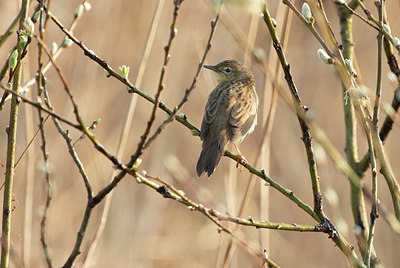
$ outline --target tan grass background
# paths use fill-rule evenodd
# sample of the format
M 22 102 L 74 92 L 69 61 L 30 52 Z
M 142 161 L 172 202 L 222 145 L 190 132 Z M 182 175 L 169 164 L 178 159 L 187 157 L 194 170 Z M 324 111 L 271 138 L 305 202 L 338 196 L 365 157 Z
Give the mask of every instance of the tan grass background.
M 220 267 L 230 236 L 217 232 L 217 226 L 199 213 L 191 212 L 183 205 L 163 198 L 148 187 L 137 183 L 132 177 L 125 177 L 115 190 L 107 223 L 91 267 Z M 191 135 L 190 131 L 174 121 L 145 153 L 140 168 L 173 184 L 194 200 L 207 206 L 236 215 L 250 174 L 244 170 L 237 173 L 237 179 L 229 180 L 227 171 L 236 164 L 224 157 L 211 179 L 196 177 L 195 166 L 201 147 L 199 138 Z M 130 81 L 135 81 L 157 0 L 116 1 L 92 1 L 92 11 L 85 13 L 74 32 L 77 37 L 115 69 L 123 64 L 130 67 Z M 121 130 L 131 97 L 120 82 L 106 77 L 104 70 L 84 56 L 82 51 L 74 45 L 64 52 L 57 61 L 65 75 L 87 125 L 97 118 L 102 119 L 95 131 L 97 139 L 112 153 L 116 153 Z M 304 104 L 314 112 L 318 122 L 344 157 L 344 130 L 341 87 L 340 81 L 331 67 L 320 62 L 317 56 L 318 43 L 297 19 L 293 19 L 287 54 L 293 76 Z M 47 227 L 47 241 L 55 267 L 61 266 L 71 252 L 86 204 L 86 192 L 81 178 L 68 153 L 65 143 L 49 119 L 45 127 L 50 161 L 54 169 L 51 174 L 54 190 Z M 205 46 L 215 11 L 207 0 L 184 0 L 177 22 L 178 34 L 172 46 L 171 56 L 161 100 L 171 109 L 177 104 L 190 84 Z M 279 96 L 271 143 L 270 177 L 292 190 L 305 202 L 312 204 L 312 194 L 305 152 L 297 119 L 285 101 Z M 45 262 L 40 242 L 40 221 L 45 199 L 45 183 L 43 173 L 37 168 L 42 158 L 38 137 L 17 168 L 14 184 L 15 209 L 12 213 L 12 267 L 22 267 L 23 239 L 27 234 L 23 231 L 27 177 L 34 180 L 31 237 L 29 267 L 45 267 Z M 267 233 L 270 243 L 267 249 L 270 257 L 283 267 L 346 267 L 345 257 L 324 234 L 260 230 L 248 227 L 242 227 L 248 242 L 260 251 L 260 233 Z M 338 205 L 329 204 L 324 198 L 324 207 L 327 214 L 355 248 L 348 181 L 329 158 L 318 163 L 322 192 L 332 189 L 339 195 Z M 314 220 L 272 188 L 268 200 L 260 200 L 260 189 L 265 190 L 262 182 L 258 182 L 245 215 L 259 219 L 261 202 L 269 202 L 269 221 L 304 224 L 315 224 Z M 359 19 L 354 19 L 355 46 L 360 72 L 365 85 L 374 91 L 376 82 L 376 31 L 366 27 Z M 166 0 L 141 89 L 153 96 L 157 87 L 164 54 L 163 48 L 167 43 L 173 8 L 172 2 Z M 112 164 L 96 151 L 88 140 L 82 140 L 76 148 L 96 193 L 109 181 L 112 171 Z M 220 22 L 212 42 L 212 48 L 206 63 L 211 65 L 228 58 L 244 61 L 244 50 L 234 39 L 227 26 Z M 399 249 L 400 237 L 392 232 L 383 219 L 378 218 L 375 240 L 375 248 L 386 267 L 397 267 L 400 260 Z M 200 126 L 206 99 L 216 83 L 211 73 L 204 69 L 200 75 L 197 86 L 182 111 L 194 125 Z M 122 163 L 127 162 L 134 151 L 148 119 L 152 105 L 139 97 Z M 47 86 L 56 112 L 74 121 L 72 106 L 54 69 L 47 73 Z M 27 132 L 30 122 L 36 132 L 38 124 L 37 111 L 23 103 L 19 117 L 17 156 L 21 154 L 31 136 Z M 398 121 L 386 142 L 385 147 L 395 174 L 400 175 L 400 134 Z M 82 2 L 78 0 L 52 1 L 52 11 L 66 26 L 71 22 L 73 10 Z M 3 33 L 17 13 L 19 7 L 16 1 L 0 1 L 0 32 Z M 259 128 L 241 144 L 241 150 L 250 162 L 254 163 L 263 131 Z M 225 6 L 226 10 L 244 32 L 248 32 L 252 15 L 237 6 Z M 5 164 L 9 102 L 0 114 L 0 161 Z M 23 76 L 25 80 L 34 76 L 37 65 L 37 44 L 32 42 L 29 56 L 24 62 Z M 238 247 L 232 260 L 231 267 L 260 267 L 259 263 Z M 393 34 L 400 34 L 399 1 L 387 1 L 388 13 Z M 265 26 L 260 19 L 255 45 L 268 55 L 271 41 Z M 94 210 L 82 248 L 84 256 L 99 220 L 102 204 Z M 271 92 L 263 92 L 265 75 L 254 60 L 250 68 L 256 77 L 259 99 L 270 96 Z M 394 89 L 387 77 L 388 67 L 384 63 L 383 80 L 383 101 L 391 102 Z M 325 1 L 328 15 L 337 38 L 340 38 L 336 9 L 330 1 Z M 45 43 L 60 42 L 63 38 L 63 33 L 50 21 Z M 383 178 L 379 176 L 379 199 L 392 211 L 389 192 Z M 0 50 L 0 58 L 4 61 L 15 41 L 15 33 Z M 177 158 L 180 171 L 184 170 L 181 181 L 171 170 L 172 166 L 168 160 Z M 367 148 L 363 133 L 359 127 L 359 155 L 363 156 Z M 269 1 L 273 17 L 277 6 L 282 1 Z M 156 127 L 166 118 L 162 111 L 158 111 Z M 71 128 L 70 135 L 76 140 L 81 134 Z M 365 1 L 370 10 L 375 10 L 370 1 Z M 34 167 L 29 170 L 28 159 L 32 159 Z M 366 177 L 366 184 L 370 187 L 370 173 Z M 260 109 L 259 125 L 265 111 Z M 75 266 L 81 267 L 82 255 Z M 36 97 L 36 86 L 30 89 Z

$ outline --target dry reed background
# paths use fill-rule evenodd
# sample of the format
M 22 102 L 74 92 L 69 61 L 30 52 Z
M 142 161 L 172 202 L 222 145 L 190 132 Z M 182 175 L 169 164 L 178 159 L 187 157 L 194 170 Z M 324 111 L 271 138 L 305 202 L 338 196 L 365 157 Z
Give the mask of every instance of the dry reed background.
M 217 233 L 217 226 L 202 214 L 190 211 L 182 204 L 162 197 L 154 191 L 127 175 L 115 189 L 105 230 L 89 267 L 221 267 L 230 237 L 227 233 Z M 246 168 L 241 172 L 234 170 L 235 161 L 224 157 L 211 179 L 196 177 L 195 168 L 201 145 L 198 137 L 192 136 L 188 129 L 174 121 L 141 157 L 143 161 L 140 169 L 165 180 L 182 190 L 193 200 L 220 211 L 236 215 L 250 176 Z M 130 66 L 130 81 L 135 82 L 151 21 L 158 1 L 92 1 L 92 11 L 84 13 L 74 32 L 75 36 L 115 69 L 122 65 Z M 113 78 L 107 78 L 103 69 L 88 58 L 74 45 L 64 51 L 56 61 L 64 73 L 84 121 L 88 125 L 97 118 L 102 119 L 94 132 L 99 141 L 112 153 L 116 154 L 121 132 L 131 96 L 122 84 Z M 331 66 L 322 63 L 317 56 L 319 45 L 302 23 L 294 16 L 286 54 L 303 103 L 314 112 L 316 121 L 344 157 L 344 137 L 343 100 L 340 81 Z M 82 218 L 87 196 L 81 177 L 68 152 L 65 143 L 50 119 L 45 127 L 52 171 L 51 176 L 54 190 L 48 216 L 46 239 L 54 266 L 59 267 L 65 262 L 73 247 Z M 46 263 L 40 242 L 40 222 L 45 200 L 45 187 L 44 174 L 39 169 L 42 156 L 39 136 L 18 166 L 15 173 L 11 239 L 12 243 L 11 267 L 44 267 Z M 170 62 L 166 73 L 165 87 L 160 99 L 169 107 L 174 107 L 190 85 L 209 36 L 210 23 L 216 14 L 209 2 L 204 0 L 193 1 L 185 0 L 181 5 L 177 25 L 178 33 L 172 45 Z M 297 119 L 287 103 L 279 96 L 271 139 L 269 176 L 311 205 L 313 200 L 306 156 Z M 342 253 L 324 233 L 304 233 L 241 227 L 246 241 L 260 251 L 260 233 L 266 233 L 269 240 L 268 255 L 282 267 L 346 267 L 346 260 Z M 358 250 L 353 230 L 348 181 L 329 158 L 318 158 L 325 212 L 346 238 Z M 244 215 L 260 219 L 260 202 L 269 202 L 269 221 L 316 225 L 314 220 L 274 189 L 269 189 L 269 201 L 260 200 L 260 190 L 265 191 L 264 182 L 258 180 Z M 140 89 L 153 96 L 156 91 L 164 54 L 163 47 L 167 44 L 173 9 L 173 0 L 165 1 L 159 25 Z M 355 18 L 354 23 L 356 52 L 360 73 L 365 85 L 374 91 L 376 82 L 377 32 Z M 75 148 L 86 170 L 95 193 L 110 181 L 113 165 L 85 138 Z M 233 38 L 228 21 L 223 16 L 216 29 L 206 64 L 214 64 L 222 60 L 232 58 L 245 61 L 245 51 Z M 382 218 L 378 218 L 374 245 L 379 257 L 387 267 L 396 267 L 400 261 L 399 249 L 400 236 L 394 233 Z M 191 123 L 199 127 L 207 97 L 216 83 L 212 73 L 202 69 L 196 87 L 182 111 Z M 124 155 L 119 161 L 126 163 L 135 150 L 152 108 L 149 102 L 139 97 Z M 75 121 L 72 106 L 55 71 L 51 69 L 46 75 L 48 90 L 57 113 Z M 24 103 L 20 110 L 16 154 L 18 158 L 38 126 L 37 111 Z M 241 150 L 251 164 L 255 165 L 256 153 L 262 137 L 262 124 L 266 111 L 260 107 L 258 128 L 241 145 Z M 395 174 L 400 174 L 400 131 L 397 123 L 384 144 Z M 65 26 L 70 24 L 74 10 L 82 1 L 53 1 L 51 11 Z M 99 222 L 104 202 L 94 209 L 76 266 L 80 267 Z M 0 1 L 0 31 L 2 34 L 19 11 L 19 4 L 14 1 Z M 226 5 L 224 9 L 244 32 L 248 33 L 252 16 L 258 17 L 236 6 Z M 231 260 L 231 267 L 259 267 L 261 262 L 238 246 Z M 37 68 L 37 46 L 34 39 L 23 65 L 23 81 L 33 77 Z M 6 131 L 10 105 L 8 101 L 0 115 L 0 162 L 6 163 Z M 27 179 L 34 180 L 31 228 L 28 233 L 24 232 Z M 270 54 L 271 39 L 264 22 L 260 19 L 254 46 Z M 400 35 L 400 4 L 396 1 L 388 1 L 387 10 L 394 35 Z M 260 99 L 271 96 L 270 90 L 263 93 L 265 74 L 253 58 L 251 68 L 255 76 Z M 383 63 L 383 100 L 390 103 L 395 89 L 386 76 L 390 69 Z M 378 192 L 381 202 L 392 211 L 390 195 L 383 177 L 379 176 Z M 330 1 L 324 1 L 336 37 L 340 39 L 336 6 Z M 46 44 L 64 39 L 64 34 L 50 20 L 46 36 Z M 15 33 L 0 49 L 0 58 L 4 61 L 14 45 Z M 359 155 L 363 156 L 367 149 L 363 132 L 359 126 Z M 268 1 L 273 18 L 283 15 L 274 13 L 281 1 Z M 338 194 L 338 203 L 328 202 L 326 197 L 332 189 Z M 167 116 L 159 109 L 155 125 L 159 125 Z M 74 141 L 81 133 L 65 125 Z M 232 168 L 238 178 L 228 180 L 228 173 Z M 33 86 L 27 97 L 36 96 L 36 86 Z M 371 1 L 365 1 L 368 9 L 376 11 Z M 370 188 L 370 172 L 366 176 L 366 186 Z M 27 235 L 31 235 L 31 242 L 23 247 Z M 29 11 L 30 16 L 33 11 L 34 2 Z M 295 5 L 301 9 L 302 2 Z M 368 214 L 371 202 L 367 203 Z M 233 224 L 223 223 L 233 228 Z

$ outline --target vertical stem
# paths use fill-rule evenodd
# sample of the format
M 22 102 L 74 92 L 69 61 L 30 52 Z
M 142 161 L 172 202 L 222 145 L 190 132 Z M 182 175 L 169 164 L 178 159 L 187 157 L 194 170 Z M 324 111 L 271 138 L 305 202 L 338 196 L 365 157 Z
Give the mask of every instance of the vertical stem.
M 376 131 L 378 131 L 378 127 L 379 111 L 381 100 L 381 91 L 382 69 L 382 54 L 383 40 L 383 36 L 382 32 L 379 32 L 377 37 L 378 43 L 378 58 L 377 83 L 375 101 L 374 109 L 373 118 L 372 124 Z M 377 4 L 378 11 L 379 15 L 379 19 L 380 23 L 383 23 L 382 2 L 381 0 L 380 4 Z
M 378 204 L 377 199 L 377 176 L 376 161 L 373 144 L 371 134 L 369 134 L 368 137 L 369 152 L 370 156 L 372 175 L 372 206 L 370 214 L 370 220 L 369 233 L 366 244 L 366 248 L 364 258 L 364 262 L 367 267 L 371 267 L 371 259 L 373 248 L 373 241 L 375 230 L 375 225 L 378 214 L 377 209 Z
M 46 199 L 43 213 L 40 226 L 40 240 L 46 261 L 49 268 L 53 267 L 49 252 L 48 247 L 46 240 L 46 231 L 47 217 L 49 208 L 52 198 L 52 185 L 50 175 L 48 168 L 48 158 L 46 136 L 45 132 L 44 127 L 45 120 L 41 110 L 38 108 L 39 126 L 42 142 L 41 148 L 43 156 L 44 168 L 45 172 L 46 192 Z M 45 87 L 45 83 L 43 67 L 43 49 L 42 44 L 38 41 L 38 70 L 37 83 L 38 95 L 40 98 L 43 94 Z M 39 35 L 41 40 L 44 40 L 45 32 L 49 16 L 46 13 L 46 19 L 43 18 L 44 12 L 41 12 L 39 22 Z M 41 9 L 43 8 L 44 0 L 39 1 Z M 47 8 L 49 8 L 51 1 L 49 0 L 47 2 Z
M 11 103 L 10 120 L 8 131 L 7 155 L 6 168 L 6 172 L 4 188 L 3 214 L 2 229 L 2 234 L 1 243 L 2 247 L 1 260 L 1 267 L 3 268 L 8 267 L 10 244 L 11 215 L 12 188 L 14 176 L 15 149 L 16 139 L 17 120 L 18 114 L 18 106 L 19 106 L 17 97 L 13 94 Z M 19 65 L 15 73 L 13 84 L 13 90 L 17 90 L 19 86 L 20 70 L 21 66 Z
M 372 205 L 370 215 L 370 224 L 367 237 L 364 258 L 364 264 L 368 267 L 374 267 L 374 262 L 371 266 L 371 259 L 373 256 L 373 242 L 375 230 L 376 220 L 378 216 L 377 211 L 378 202 L 377 191 L 377 174 L 376 159 L 374 149 L 375 151 L 374 145 L 372 141 L 371 133 L 370 131 L 367 135 L 369 150 L 371 170 L 372 172 Z M 377 37 L 378 45 L 378 60 L 377 81 L 375 101 L 374 109 L 373 113 L 372 126 L 374 132 L 378 134 L 378 128 L 379 112 L 381 100 L 381 89 L 382 67 L 382 58 L 383 36 L 382 32 L 379 32 Z M 379 19 L 380 23 L 383 23 L 382 0 L 377 6 L 378 11 L 379 15 Z
M 354 107 L 350 101 L 344 100 L 345 134 L 345 150 L 348 163 L 353 169 L 357 171 L 356 167 L 358 159 L 357 145 L 356 120 Z M 358 240 L 361 252 L 364 254 L 366 235 L 365 233 L 366 229 L 367 219 L 364 198 L 362 191 L 362 187 L 358 187 L 350 183 L 351 204 L 353 217 L 355 223 L 361 230 L 361 235 Z M 341 35 L 343 47 L 343 58 L 353 60 L 354 50 L 352 27 L 352 15 L 349 11 L 342 7 L 338 7 L 341 26 Z M 344 95 L 346 91 L 346 87 L 343 87 Z M 362 177 L 362 174 L 357 174 L 361 177 Z
M 95 205 L 92 201 L 94 200 L 90 199 L 89 199 L 86 206 L 84 215 L 81 223 L 80 228 L 77 234 L 77 239 L 75 240 L 75 244 L 73 249 L 67 260 L 63 266 L 61 267 L 64 268 L 69 268 L 73 266 L 77 257 L 81 252 L 80 250 L 88 225 L 92 210 Z
M 4 191 L 3 212 L 2 229 L 1 246 L 2 250 L 1 255 L 1 267 L 6 268 L 9 264 L 11 224 L 11 210 L 12 190 L 14 175 L 15 150 L 16 138 L 17 124 L 19 101 L 17 96 L 13 95 L 12 97 L 10 113 L 10 119 L 8 133 L 7 153 L 5 182 Z M 12 88 L 15 92 L 20 88 L 21 69 L 21 64 L 17 64 L 13 79 Z M 19 29 L 23 29 L 23 24 L 27 16 L 28 4 L 28 0 L 23 0 L 22 2 Z M 22 52 L 23 48 L 19 46 L 18 47 L 19 56 Z
M 263 14 L 263 18 L 271 35 L 273 42 L 274 49 L 276 50 L 279 61 L 283 69 L 285 79 L 289 87 L 295 108 L 302 133 L 302 140 L 304 144 L 307 156 L 311 181 L 312 185 L 314 205 L 314 211 L 318 217 L 318 221 L 321 222 L 325 219 L 322 209 L 322 195 L 320 189 L 318 172 L 317 171 L 317 165 L 314 152 L 312 145 L 312 141 L 308 124 L 299 114 L 306 114 L 306 110 L 303 105 L 291 75 L 290 70 L 290 66 L 284 54 L 275 28 L 272 24 L 271 18 L 265 2 L 262 10 Z M 283 3 L 287 4 L 292 3 L 289 1 Z

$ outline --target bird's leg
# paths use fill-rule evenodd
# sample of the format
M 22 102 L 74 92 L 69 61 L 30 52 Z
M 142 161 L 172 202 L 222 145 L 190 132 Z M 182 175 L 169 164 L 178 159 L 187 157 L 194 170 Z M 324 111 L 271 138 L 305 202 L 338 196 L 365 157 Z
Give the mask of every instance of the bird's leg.
M 238 147 L 235 143 L 233 143 L 235 148 L 236 148 L 237 154 L 237 161 L 236 168 L 238 168 L 241 161 L 245 162 L 243 163 L 248 163 L 247 159 L 242 155 Z M 240 170 L 242 170 L 244 166 L 242 166 Z

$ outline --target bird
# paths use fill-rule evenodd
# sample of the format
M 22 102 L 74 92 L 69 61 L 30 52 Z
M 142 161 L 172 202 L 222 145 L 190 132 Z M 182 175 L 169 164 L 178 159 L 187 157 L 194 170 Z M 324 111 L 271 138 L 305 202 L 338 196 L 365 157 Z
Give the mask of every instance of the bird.
M 241 160 L 248 162 L 240 152 L 237 144 L 241 142 L 247 135 L 254 131 L 257 122 L 258 96 L 255 87 L 255 79 L 249 69 L 237 60 L 225 60 L 215 65 L 204 65 L 204 68 L 214 71 L 218 85 L 215 88 L 210 94 L 206 104 L 200 132 L 200 138 L 202 142 L 202 149 L 197 163 L 196 170 L 199 178 L 205 171 L 209 178 L 214 171 L 226 149 L 228 143 L 232 143 L 236 149 L 238 158 L 237 168 Z

